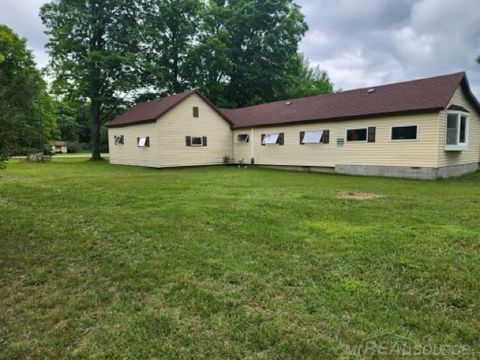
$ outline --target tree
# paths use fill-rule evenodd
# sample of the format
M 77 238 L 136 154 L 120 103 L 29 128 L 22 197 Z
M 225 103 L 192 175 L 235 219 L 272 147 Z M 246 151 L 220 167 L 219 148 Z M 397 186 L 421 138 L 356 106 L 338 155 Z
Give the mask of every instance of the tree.
M 153 0 L 146 13 L 145 38 L 144 42 L 147 67 L 152 75 L 150 84 L 156 87 L 160 93 L 167 94 L 183 92 L 189 88 L 189 74 L 187 74 L 187 61 L 193 49 L 197 34 L 197 25 L 200 20 L 200 10 L 201 4 L 199 0 Z
M 291 0 L 210 0 L 206 8 L 202 13 L 198 41 L 191 53 L 190 77 L 187 82 L 199 88 L 217 104 L 221 106 L 240 106 L 286 98 L 290 91 L 292 75 L 298 72 L 298 44 L 308 27 L 298 6 Z
M 41 77 L 40 72 L 36 69 L 32 54 L 26 47 L 26 42 L 6 26 L 0 24 L 0 151 L 0 166 L 4 166 L 6 160 L 11 154 L 25 150 L 43 150 L 44 145 L 55 136 L 56 130 L 55 119 L 52 104 L 52 100 L 46 89 L 46 84 Z
M 79 141 L 79 126 L 76 115 L 76 109 L 72 106 L 66 101 L 58 101 L 56 105 L 56 112 L 57 124 L 59 132 L 59 138 L 64 141 L 77 142 Z
M 233 63 L 232 71 L 228 74 L 230 78 L 226 91 L 228 98 L 239 106 L 274 100 L 285 97 L 284 88 L 278 85 L 284 83 L 283 79 L 296 69 L 296 55 L 298 51 L 298 44 L 308 28 L 298 6 L 291 0 L 233 0 L 228 3 L 232 9 L 230 18 L 227 24 L 230 35 L 230 58 Z
M 139 59 L 140 50 L 138 45 L 140 32 L 137 18 L 141 17 L 142 0 L 53 0 L 42 6 L 40 14 L 49 36 L 47 46 L 51 59 L 50 68 L 55 76 L 54 89 L 61 94 L 66 94 L 81 101 L 88 101 L 91 125 L 92 160 L 100 160 L 100 133 L 102 122 L 109 118 L 114 110 L 123 102 L 124 98 L 139 86 L 142 79 L 140 70 L 141 66 Z
M 326 72 L 321 70 L 318 66 L 312 67 L 309 60 L 305 58 L 303 54 L 297 54 L 297 69 L 292 72 L 290 76 L 285 78 L 286 82 L 283 86 L 285 87 L 285 98 L 293 98 L 317 95 L 323 93 L 329 93 L 333 92 L 333 85 Z
M 222 106 L 232 106 L 236 104 L 225 97 L 225 89 L 229 82 L 229 75 L 232 70 L 233 63 L 230 57 L 230 50 L 231 46 L 230 37 L 230 33 L 226 25 L 227 21 L 231 16 L 231 12 L 230 7 L 225 6 L 225 0 L 213 0 L 201 9 L 200 17 L 201 19 L 198 30 L 198 41 L 191 51 L 190 55 L 187 59 L 187 66 L 189 78 L 188 83 L 193 87 L 197 88 L 215 103 Z

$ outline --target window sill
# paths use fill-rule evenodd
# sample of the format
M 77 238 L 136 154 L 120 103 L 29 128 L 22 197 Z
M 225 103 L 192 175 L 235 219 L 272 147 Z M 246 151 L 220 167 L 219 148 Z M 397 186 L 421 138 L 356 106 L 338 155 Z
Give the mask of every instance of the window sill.
M 467 150 L 467 146 L 465 145 L 445 145 L 445 151 L 463 151 Z

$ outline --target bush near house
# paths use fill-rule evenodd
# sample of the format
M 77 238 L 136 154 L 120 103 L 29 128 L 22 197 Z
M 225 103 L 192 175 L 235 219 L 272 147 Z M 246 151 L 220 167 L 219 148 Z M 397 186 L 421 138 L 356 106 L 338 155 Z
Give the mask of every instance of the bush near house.
M 42 165 L 13 160 L 0 176 L 0 358 L 304 358 L 348 358 L 348 350 L 368 339 L 407 339 L 414 344 L 464 346 L 470 358 L 480 351 L 479 319 L 480 237 L 480 174 L 435 182 L 291 172 L 241 167 L 214 167 L 164 170 L 110 165 L 106 163 L 69 159 L 56 159 Z

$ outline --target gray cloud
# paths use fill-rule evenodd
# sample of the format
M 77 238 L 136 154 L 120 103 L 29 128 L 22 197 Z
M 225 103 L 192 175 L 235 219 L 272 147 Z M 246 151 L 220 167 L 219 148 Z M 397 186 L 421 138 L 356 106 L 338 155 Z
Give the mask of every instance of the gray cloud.
M 328 72 L 337 87 L 347 89 L 449 73 L 465 70 L 475 93 L 480 97 L 480 65 L 475 62 L 476 56 L 480 55 L 480 22 L 477 14 L 479 5 L 477 0 L 297 0 L 306 16 L 310 29 L 301 43 L 301 50 L 312 62 Z M 39 9 L 46 0 L 0 0 L 0 23 L 6 24 L 28 40 L 28 45 L 33 51 L 39 66 L 45 66 L 48 60 L 44 47 L 46 40 L 42 23 L 38 15 Z
M 480 96 L 480 65 L 475 62 L 475 58 L 480 54 L 480 24 L 477 13 L 479 0 L 336 0 L 298 0 L 310 28 L 301 45 L 301 49 L 312 62 L 327 71 L 337 86 L 346 89 L 443 74 L 465 70 L 476 94 Z
M 0 24 L 4 24 L 10 27 L 21 36 L 27 39 L 28 46 L 33 52 L 38 65 L 42 67 L 46 65 L 48 60 L 48 57 L 45 52 L 44 45 L 47 41 L 47 37 L 44 33 L 44 28 L 39 15 L 39 10 L 41 5 L 47 1 L 43 0 L 0 0 Z

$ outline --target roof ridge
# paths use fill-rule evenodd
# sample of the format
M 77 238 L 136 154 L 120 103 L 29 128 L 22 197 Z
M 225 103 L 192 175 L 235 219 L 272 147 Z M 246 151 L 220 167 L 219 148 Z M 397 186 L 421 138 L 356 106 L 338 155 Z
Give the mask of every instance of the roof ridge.
M 434 76 L 423 78 L 419 78 L 411 80 L 405 80 L 389 83 L 378 85 L 374 85 L 368 86 L 352 89 L 335 92 L 327 93 L 322 93 L 318 94 L 294 98 L 289 98 L 267 102 L 254 105 L 250 105 L 242 107 L 234 108 L 220 108 L 220 110 L 237 110 L 246 109 L 258 106 L 297 100 L 302 99 L 306 99 L 318 97 L 322 97 L 331 96 L 357 91 L 366 90 L 372 88 L 378 88 L 397 85 L 402 84 L 406 84 L 421 81 L 441 78 L 458 75 L 466 76 L 465 70 L 460 72 L 453 73 L 447 74 Z

